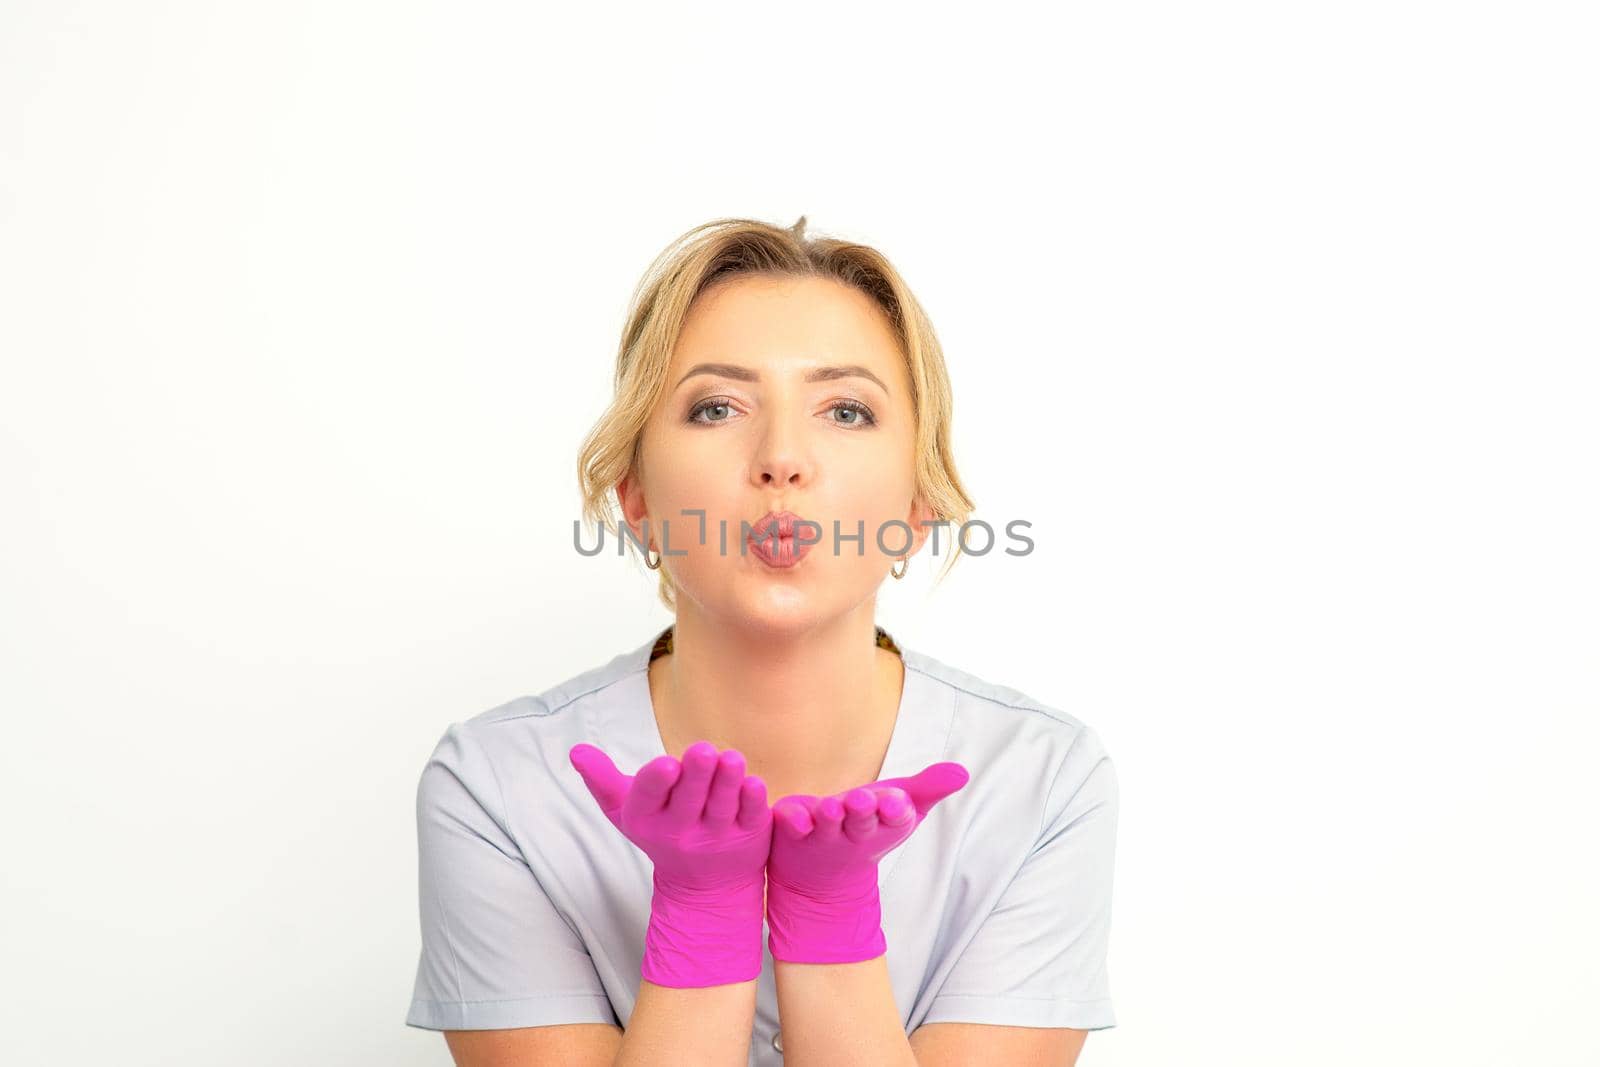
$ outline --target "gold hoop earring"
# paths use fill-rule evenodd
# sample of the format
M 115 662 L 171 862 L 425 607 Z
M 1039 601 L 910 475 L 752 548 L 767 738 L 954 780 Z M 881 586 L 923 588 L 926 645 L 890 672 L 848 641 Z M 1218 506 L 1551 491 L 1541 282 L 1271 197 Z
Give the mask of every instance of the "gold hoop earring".
M 645 556 L 645 564 L 649 569 L 656 570 L 661 566 L 661 554 L 657 549 L 654 563 L 650 562 L 649 551 L 648 549 Z
M 900 579 L 904 577 L 909 565 L 909 561 L 908 557 L 901 557 L 900 561 L 901 567 L 897 573 L 891 565 L 890 575 L 895 579 Z

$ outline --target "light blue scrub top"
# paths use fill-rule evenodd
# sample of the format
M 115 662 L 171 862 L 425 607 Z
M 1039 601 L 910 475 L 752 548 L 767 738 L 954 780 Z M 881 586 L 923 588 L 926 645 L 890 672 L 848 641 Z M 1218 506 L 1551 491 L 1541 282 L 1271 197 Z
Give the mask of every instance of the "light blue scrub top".
M 518 698 L 448 727 L 422 772 L 417 793 L 421 950 L 407 1025 L 428 1029 L 498 1029 L 581 1022 L 627 1024 L 636 1001 L 652 891 L 652 862 L 608 821 L 568 760 L 570 747 L 584 741 L 604 749 L 625 774 L 665 753 L 649 694 L 647 666 L 671 627 L 637 647 L 542 693 Z M 901 701 L 880 778 L 911 776 L 936 761 L 957 760 L 972 774 L 967 786 L 939 803 L 909 839 L 879 862 L 879 883 L 889 976 L 906 1033 L 935 1021 L 1096 1030 L 1115 1026 L 1107 967 L 1118 800 L 1116 771 L 1098 734 L 1078 718 L 898 645 L 879 627 L 878 644 L 899 649 L 905 669 Z M 782 1063 L 774 969 L 764 928 L 750 1066 Z

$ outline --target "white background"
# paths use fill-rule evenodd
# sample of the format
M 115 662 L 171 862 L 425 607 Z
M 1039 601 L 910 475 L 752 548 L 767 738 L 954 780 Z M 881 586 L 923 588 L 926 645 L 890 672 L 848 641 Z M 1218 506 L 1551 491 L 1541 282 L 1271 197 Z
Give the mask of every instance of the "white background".
M 652 255 L 693 224 L 739 214 L 872 242 L 895 260 L 935 319 L 955 386 L 957 462 L 986 520 L 1033 522 L 1034 554 L 964 559 L 936 590 L 925 555 L 883 593 L 878 621 L 908 645 L 1077 714 L 1103 733 L 1124 790 L 1110 974 L 1119 1027 L 1089 1036 L 1083 1065 L 1593 1064 L 1600 1061 L 1595 758 L 1600 670 L 1596 32 L 1578 3 L 1093 4 L 1045 20 L 1030 7 L 668 5 L 555 13 L 520 4 L 10 2 L 0 9 L 0 628 L 4 833 L 0 1061 L 17 1064 L 448 1064 L 440 1035 L 403 1026 L 418 950 L 413 798 L 422 763 L 447 725 L 606 661 L 668 621 L 639 563 L 573 553 L 576 448 L 605 403 L 626 299 Z

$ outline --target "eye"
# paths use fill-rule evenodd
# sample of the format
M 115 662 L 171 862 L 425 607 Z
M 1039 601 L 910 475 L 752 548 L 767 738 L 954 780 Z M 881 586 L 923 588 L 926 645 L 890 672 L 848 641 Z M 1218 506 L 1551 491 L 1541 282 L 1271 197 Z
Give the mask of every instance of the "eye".
M 686 415 L 686 421 L 691 424 L 708 425 L 730 420 L 734 409 L 731 399 L 719 396 L 704 399 L 696 403 Z M 853 399 L 842 399 L 829 406 L 829 411 L 843 411 L 849 414 L 849 418 L 832 420 L 838 425 L 851 428 L 875 425 L 878 420 L 867 405 Z M 708 417 L 701 418 L 702 413 Z
M 687 422 L 705 425 L 728 420 L 732 410 L 732 402 L 726 397 L 712 397 L 699 402 L 690 410 L 686 418 Z M 719 413 L 717 417 L 704 420 L 698 418 L 699 414 L 704 411 L 715 412 Z
M 845 411 L 851 413 L 853 417 L 847 420 L 834 419 L 837 425 L 851 427 L 875 425 L 877 420 L 871 411 L 866 405 L 854 400 L 841 400 L 830 406 L 830 411 Z

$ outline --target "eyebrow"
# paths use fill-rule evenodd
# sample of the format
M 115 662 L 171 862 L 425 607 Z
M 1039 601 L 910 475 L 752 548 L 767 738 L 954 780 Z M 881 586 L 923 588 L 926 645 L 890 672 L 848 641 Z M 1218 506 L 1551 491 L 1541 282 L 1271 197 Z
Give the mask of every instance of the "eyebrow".
M 862 377 L 875 383 L 887 394 L 891 394 L 888 386 L 867 368 L 859 365 L 830 365 L 816 368 L 807 373 L 804 379 L 807 383 L 853 377 Z M 755 382 L 760 380 L 759 372 L 734 364 L 720 363 L 700 363 L 688 370 L 674 387 L 680 386 L 689 378 L 696 375 L 715 375 L 742 381 Z

